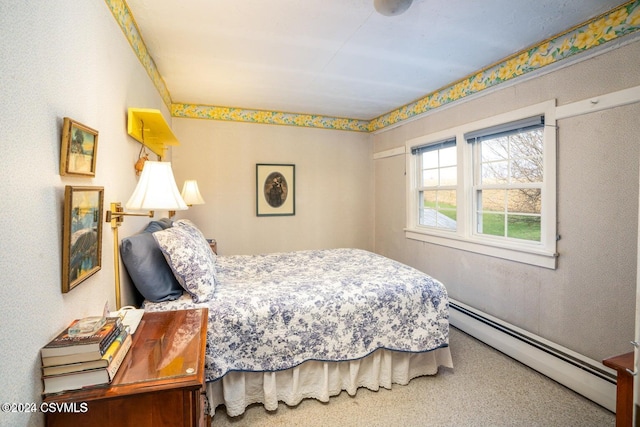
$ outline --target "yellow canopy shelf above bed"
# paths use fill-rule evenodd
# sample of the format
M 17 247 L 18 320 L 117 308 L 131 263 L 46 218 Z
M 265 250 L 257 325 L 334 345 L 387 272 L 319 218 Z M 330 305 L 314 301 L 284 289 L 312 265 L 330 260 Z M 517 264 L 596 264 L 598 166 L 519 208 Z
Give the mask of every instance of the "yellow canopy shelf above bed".
M 158 156 L 163 157 L 168 146 L 178 146 L 180 144 L 160 111 L 155 109 L 128 108 L 128 123 L 127 130 L 129 135 L 147 147 Z

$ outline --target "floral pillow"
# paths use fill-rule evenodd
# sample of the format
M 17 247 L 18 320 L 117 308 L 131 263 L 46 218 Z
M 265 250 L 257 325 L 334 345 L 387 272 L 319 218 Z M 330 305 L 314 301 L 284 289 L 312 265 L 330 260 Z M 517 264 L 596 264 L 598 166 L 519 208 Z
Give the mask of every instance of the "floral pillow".
M 198 228 L 189 220 L 178 220 L 173 223 L 173 227 L 165 230 L 154 232 L 153 236 L 156 241 L 175 276 L 180 285 L 188 292 L 196 303 L 208 301 L 213 295 L 215 284 L 215 278 L 216 268 L 215 264 L 216 258 L 204 236 Z

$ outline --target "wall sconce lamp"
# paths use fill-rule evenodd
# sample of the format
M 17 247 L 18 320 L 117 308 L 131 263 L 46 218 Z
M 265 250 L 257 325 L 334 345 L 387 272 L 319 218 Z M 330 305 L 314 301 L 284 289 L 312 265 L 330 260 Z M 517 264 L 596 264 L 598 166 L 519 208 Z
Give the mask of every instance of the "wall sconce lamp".
M 204 204 L 205 202 L 199 190 L 198 185 L 196 180 L 185 180 L 182 190 L 181 195 L 187 206 L 197 205 L 200 204 Z
M 140 213 L 124 212 L 120 202 L 114 202 L 110 204 L 110 209 L 106 213 L 106 222 L 110 222 L 114 233 L 114 263 L 116 310 L 121 308 L 120 278 L 119 267 L 119 249 L 118 228 L 123 221 L 125 216 L 154 216 L 154 210 L 185 210 L 189 208 L 180 195 L 172 171 L 171 162 L 145 161 L 141 176 L 133 193 L 125 206 L 129 210 L 147 210 L 147 213 Z

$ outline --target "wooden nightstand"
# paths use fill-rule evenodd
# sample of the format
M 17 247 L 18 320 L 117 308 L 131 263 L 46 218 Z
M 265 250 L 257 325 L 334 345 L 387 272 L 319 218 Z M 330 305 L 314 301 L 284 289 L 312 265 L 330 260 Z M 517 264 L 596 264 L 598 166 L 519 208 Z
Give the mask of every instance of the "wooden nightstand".
M 46 426 L 62 426 L 134 426 L 138 427 L 179 426 L 204 426 L 210 421 L 204 413 L 204 399 L 205 385 L 204 362 L 206 343 L 207 309 L 196 309 L 151 313 L 145 313 L 133 338 L 132 346 L 110 386 L 85 389 L 44 396 L 42 402 L 51 403 L 57 402 L 71 404 L 76 403 L 75 407 L 80 409 L 84 406 L 86 410 L 73 412 L 46 412 Z
M 634 351 L 628 353 L 608 358 L 603 360 L 603 364 L 608 367 L 616 370 L 617 374 L 616 397 L 616 427 L 631 427 L 633 423 L 633 396 L 634 376 L 633 372 L 634 366 Z
M 217 241 L 214 239 L 207 239 L 207 241 L 209 244 L 212 251 L 217 255 Z

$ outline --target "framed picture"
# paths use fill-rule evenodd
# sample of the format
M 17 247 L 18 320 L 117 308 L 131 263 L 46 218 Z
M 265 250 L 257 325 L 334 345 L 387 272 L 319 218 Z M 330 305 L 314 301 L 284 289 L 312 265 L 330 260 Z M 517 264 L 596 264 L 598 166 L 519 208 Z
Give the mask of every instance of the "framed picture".
M 101 269 L 102 229 L 102 216 L 104 187 L 89 187 L 65 186 L 63 229 L 62 267 L 62 292 L 66 293 Z
M 256 164 L 256 200 L 257 216 L 276 216 L 295 215 L 295 165 L 291 164 Z
M 65 116 L 63 124 L 61 147 L 60 175 L 95 176 L 98 139 L 98 132 Z

